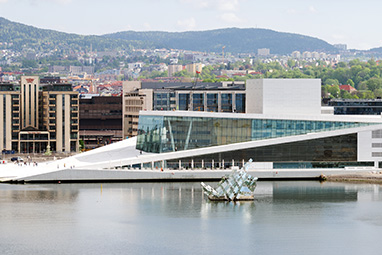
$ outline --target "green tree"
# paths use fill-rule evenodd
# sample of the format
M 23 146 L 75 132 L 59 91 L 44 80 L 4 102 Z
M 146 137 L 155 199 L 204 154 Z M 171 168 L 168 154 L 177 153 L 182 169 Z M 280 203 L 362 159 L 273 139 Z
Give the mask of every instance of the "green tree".
M 381 88 L 379 88 L 375 90 L 374 91 L 375 98 L 376 97 L 382 98 L 382 89 Z
M 324 84 L 327 85 L 339 85 L 339 81 L 336 79 L 327 79 Z
M 351 86 L 354 87 L 354 83 L 352 79 L 348 79 L 346 83 L 346 84 Z
M 22 67 L 25 68 L 37 68 L 38 66 L 36 61 L 34 60 L 23 59 L 22 62 Z
M 372 78 L 370 79 L 366 82 L 367 86 L 370 91 L 374 91 L 374 90 L 382 88 L 382 79 L 380 78 Z
M 178 72 L 177 72 L 173 75 L 176 77 L 191 77 L 191 74 L 188 73 L 186 69 L 183 70 Z
M 296 61 L 294 59 L 290 58 L 289 60 L 288 58 L 287 65 L 289 68 L 292 68 L 296 66 Z
M 340 90 L 338 85 L 333 85 L 329 87 L 328 90 L 329 93 L 331 97 L 336 98 L 338 98 L 340 95 Z

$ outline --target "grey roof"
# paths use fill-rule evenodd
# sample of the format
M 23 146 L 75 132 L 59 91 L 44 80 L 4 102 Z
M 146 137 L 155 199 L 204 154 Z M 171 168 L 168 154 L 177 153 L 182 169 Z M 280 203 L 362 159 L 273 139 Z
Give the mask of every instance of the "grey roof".
M 223 84 L 219 82 L 218 83 L 206 82 L 197 82 L 194 86 L 192 82 L 178 82 L 174 83 L 156 82 L 142 82 L 142 89 L 160 89 L 181 90 L 234 90 L 245 90 L 245 85 L 243 84 L 234 84 L 223 87 Z

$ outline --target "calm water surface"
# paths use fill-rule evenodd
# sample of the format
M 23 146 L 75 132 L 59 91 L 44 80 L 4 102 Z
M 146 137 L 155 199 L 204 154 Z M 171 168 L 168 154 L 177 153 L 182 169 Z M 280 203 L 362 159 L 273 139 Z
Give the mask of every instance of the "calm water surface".
M 199 183 L 115 183 L 93 184 L 50 184 L 16 185 L 0 184 L 0 254 L 380 254 L 382 247 L 382 189 L 379 185 L 306 182 L 259 182 L 256 191 L 256 201 L 239 203 L 210 202 L 203 196 Z

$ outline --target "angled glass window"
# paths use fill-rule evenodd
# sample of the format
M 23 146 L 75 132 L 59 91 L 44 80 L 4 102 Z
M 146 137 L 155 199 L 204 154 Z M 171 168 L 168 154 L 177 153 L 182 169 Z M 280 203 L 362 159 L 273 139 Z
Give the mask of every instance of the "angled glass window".
M 340 122 L 332 121 L 287 120 L 277 119 L 250 119 L 228 118 L 196 117 L 170 116 L 140 116 L 138 128 L 137 148 L 144 151 L 156 153 L 185 150 L 243 142 L 291 136 L 342 129 L 358 127 L 381 123 Z

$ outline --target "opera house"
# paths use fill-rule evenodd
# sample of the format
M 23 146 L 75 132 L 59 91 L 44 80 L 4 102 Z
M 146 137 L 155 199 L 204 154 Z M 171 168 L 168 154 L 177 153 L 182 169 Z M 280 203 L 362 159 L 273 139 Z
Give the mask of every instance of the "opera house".
M 59 170 L 71 170 L 66 173 L 74 178 L 80 178 L 73 171 L 79 171 L 85 175 L 82 170 L 100 170 L 92 175 L 108 175 L 103 179 L 112 179 L 116 169 L 119 175 L 125 171 L 155 169 L 168 171 L 185 170 L 226 169 L 235 166 L 240 167 L 251 158 L 253 159 L 253 170 L 260 169 L 274 170 L 279 169 L 342 169 L 352 167 L 377 167 L 382 158 L 382 116 L 339 115 L 321 114 L 321 81 L 317 79 L 260 79 L 258 80 L 248 80 L 246 86 L 246 108 L 248 113 L 231 113 L 184 111 L 141 111 L 139 117 L 138 136 L 65 159 L 60 162 L 53 162 L 44 173 L 52 172 L 52 167 L 60 163 Z M 63 179 L 62 171 L 60 176 L 50 174 L 50 178 Z M 188 176 L 196 176 L 195 172 Z

